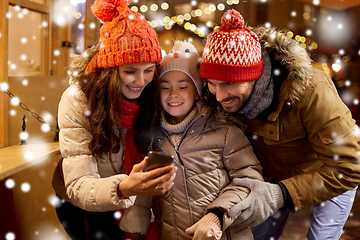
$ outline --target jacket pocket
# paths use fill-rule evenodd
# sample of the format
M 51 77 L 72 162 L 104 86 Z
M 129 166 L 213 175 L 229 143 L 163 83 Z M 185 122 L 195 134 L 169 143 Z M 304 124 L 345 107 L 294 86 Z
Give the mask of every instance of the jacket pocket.
M 318 132 L 318 134 L 323 143 L 327 145 L 335 142 L 341 139 L 347 135 L 352 131 L 352 128 L 350 124 L 344 119 L 342 119 L 342 120 Z
M 277 141 L 266 138 L 264 138 L 264 142 L 269 145 L 279 144 L 284 143 L 290 142 L 298 139 L 302 139 L 306 137 L 307 134 L 304 128 L 301 123 L 294 126 L 288 127 L 284 127 L 282 132 L 279 132 L 279 140 Z

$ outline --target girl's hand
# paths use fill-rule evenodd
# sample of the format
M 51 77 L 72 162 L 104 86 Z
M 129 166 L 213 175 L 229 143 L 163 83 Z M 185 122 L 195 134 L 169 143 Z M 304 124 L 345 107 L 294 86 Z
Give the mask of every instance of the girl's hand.
M 128 177 L 120 182 L 118 186 L 118 192 L 119 196 L 123 198 L 128 197 L 133 195 L 154 196 L 162 194 L 169 190 L 174 184 L 173 180 L 175 179 L 177 167 L 171 166 L 166 166 L 159 168 L 154 169 L 148 172 L 141 172 L 147 166 L 148 162 L 148 158 L 146 156 L 143 161 L 139 163 L 134 165 L 132 170 Z

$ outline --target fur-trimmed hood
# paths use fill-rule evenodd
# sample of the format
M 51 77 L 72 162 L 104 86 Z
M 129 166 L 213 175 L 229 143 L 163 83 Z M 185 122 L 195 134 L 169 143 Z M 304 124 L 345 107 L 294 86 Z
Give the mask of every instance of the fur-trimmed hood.
M 283 66 L 287 69 L 288 73 L 288 80 L 292 81 L 291 86 L 292 89 L 287 94 L 286 98 L 293 103 L 299 100 L 300 96 L 304 93 L 305 89 L 309 86 L 312 78 L 312 69 L 311 60 L 306 50 L 307 49 L 302 48 L 297 41 L 289 37 L 283 32 L 276 28 L 254 27 L 247 27 L 251 30 L 256 33 L 259 38 L 261 44 L 263 48 L 268 52 L 271 57 L 272 62 L 276 61 L 280 61 Z

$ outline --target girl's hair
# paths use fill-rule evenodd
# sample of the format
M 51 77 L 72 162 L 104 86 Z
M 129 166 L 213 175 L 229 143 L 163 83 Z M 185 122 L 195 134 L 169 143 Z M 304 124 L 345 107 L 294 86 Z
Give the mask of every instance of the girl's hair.
M 71 64 L 73 75 L 71 81 L 72 84 L 78 84 L 80 88 L 85 94 L 91 113 L 89 117 L 89 131 L 92 137 L 89 147 L 91 152 L 97 161 L 107 157 L 115 170 L 111 154 L 119 152 L 120 148 L 125 149 L 125 137 L 121 132 L 121 115 L 122 117 L 121 102 L 122 97 L 121 90 L 121 82 L 118 67 L 108 68 L 103 68 L 96 72 L 89 74 L 85 74 L 85 68 L 92 58 L 99 50 L 100 44 L 98 43 L 87 50 Z M 138 104 L 140 108 L 139 113 L 136 117 L 134 122 L 135 134 L 135 142 L 142 154 L 146 154 L 149 145 L 151 141 L 140 137 L 147 128 L 152 128 L 152 114 L 155 110 L 154 103 L 154 93 L 157 83 L 157 75 L 155 72 L 153 80 L 144 89 L 139 98 L 135 100 Z M 124 160 L 124 152 L 122 158 Z

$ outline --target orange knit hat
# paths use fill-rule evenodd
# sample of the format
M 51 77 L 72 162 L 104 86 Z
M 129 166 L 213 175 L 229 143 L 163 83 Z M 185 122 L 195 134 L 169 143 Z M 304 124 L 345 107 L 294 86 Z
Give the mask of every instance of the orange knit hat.
M 100 39 L 101 43 L 99 51 L 90 61 L 86 68 L 86 73 L 96 72 L 100 68 L 114 67 L 129 64 L 148 62 L 155 62 L 157 63 L 161 61 L 161 49 L 155 31 L 144 18 L 143 16 L 138 13 L 134 12 L 127 7 L 127 0 L 97 0 L 93 6 L 91 7 L 95 16 L 104 22 L 104 23 L 100 30 Z

